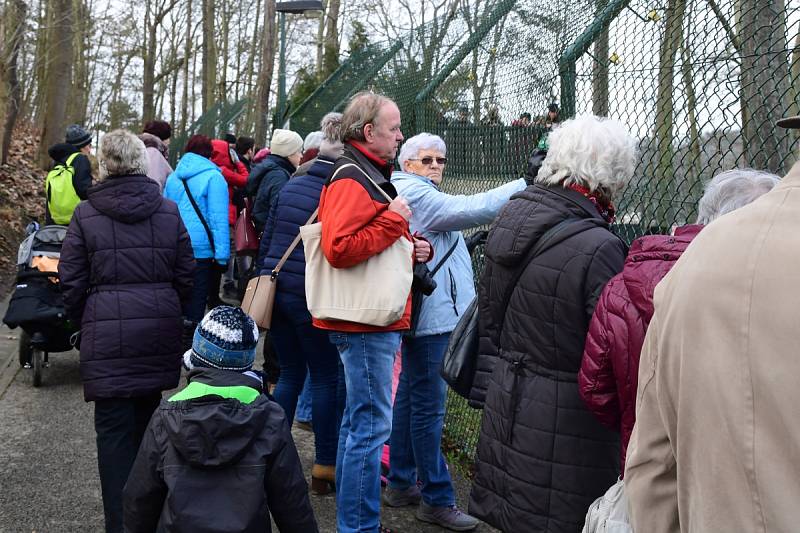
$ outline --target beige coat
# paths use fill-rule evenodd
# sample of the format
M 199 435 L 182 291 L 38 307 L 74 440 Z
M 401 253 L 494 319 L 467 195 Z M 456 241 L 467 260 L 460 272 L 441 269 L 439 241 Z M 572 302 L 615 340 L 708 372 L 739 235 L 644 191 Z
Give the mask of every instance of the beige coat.
M 655 311 L 641 355 L 637 401 L 637 419 L 628 450 L 625 480 L 634 530 L 638 533 L 684 532 L 695 533 L 772 532 L 800 532 L 800 166 L 799 162 L 775 189 L 749 205 L 716 220 L 702 231 L 655 291 Z

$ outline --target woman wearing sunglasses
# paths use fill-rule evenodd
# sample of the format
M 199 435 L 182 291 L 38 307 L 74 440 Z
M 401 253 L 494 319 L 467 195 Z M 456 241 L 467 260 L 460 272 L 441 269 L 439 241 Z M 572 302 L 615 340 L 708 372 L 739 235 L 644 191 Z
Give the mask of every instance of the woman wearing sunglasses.
M 523 178 L 488 191 L 472 195 L 450 195 L 439 189 L 448 163 L 445 142 L 438 136 L 423 132 L 407 140 L 400 151 L 398 161 L 403 171 L 394 173 L 391 180 L 400 195 L 406 198 L 411 209 L 410 229 L 423 235 L 434 248 L 434 259 L 429 265 L 437 286 L 430 295 L 424 297 L 418 317 L 403 342 L 403 366 L 394 406 L 391 442 L 389 485 L 384 493 L 384 503 L 390 506 L 419 505 L 416 518 L 458 531 L 470 530 L 477 526 L 477 520 L 457 509 L 450 476 L 440 446 L 446 399 L 446 384 L 439 374 L 439 367 L 450 336 L 461 315 L 475 296 L 471 259 L 461 231 L 491 222 L 511 195 L 527 187 Z

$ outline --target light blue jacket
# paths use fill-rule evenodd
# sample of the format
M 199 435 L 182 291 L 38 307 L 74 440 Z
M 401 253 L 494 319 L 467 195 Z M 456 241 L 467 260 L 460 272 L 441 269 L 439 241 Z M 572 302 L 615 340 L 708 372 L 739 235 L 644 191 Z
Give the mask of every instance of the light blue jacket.
M 391 181 L 400 195 L 406 198 L 412 212 L 410 226 L 411 232 L 420 232 L 434 247 L 434 257 L 427 265 L 432 272 L 454 243 L 458 243 L 454 251 L 434 276 L 437 287 L 431 295 L 424 298 L 416 331 L 416 337 L 452 332 L 460 317 L 475 295 L 472 264 L 461 230 L 478 226 L 492 222 L 502 207 L 513 194 L 526 188 L 525 179 L 519 179 L 482 193 L 470 195 L 451 195 L 443 192 L 427 178 L 403 172 L 394 172 Z
M 164 189 L 164 196 L 177 204 L 182 218 L 190 237 L 195 258 L 204 259 L 215 257 L 218 263 L 226 264 L 230 254 L 230 237 L 228 221 L 228 189 L 227 184 L 218 167 L 208 159 L 190 152 L 182 156 L 174 172 L 168 176 Z M 206 232 L 186 193 L 182 180 L 186 180 L 190 191 L 213 235 L 216 253 L 212 255 L 212 249 Z

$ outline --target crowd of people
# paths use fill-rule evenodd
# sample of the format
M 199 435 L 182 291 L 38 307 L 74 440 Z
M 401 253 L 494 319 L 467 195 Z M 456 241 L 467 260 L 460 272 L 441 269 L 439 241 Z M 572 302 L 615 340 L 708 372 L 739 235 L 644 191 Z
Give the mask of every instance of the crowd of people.
M 623 123 L 586 114 L 560 122 L 557 107 L 549 109 L 546 140 L 531 151 L 525 176 L 472 196 L 449 194 L 441 188 L 454 157 L 443 137 L 425 132 L 404 140 L 400 108 L 383 95 L 363 91 L 353 96 L 343 113 L 329 113 L 306 139 L 288 129 L 275 129 L 268 149 L 259 149 L 252 138 L 191 136 L 174 170 L 166 160 L 172 128 L 164 121 L 150 121 L 139 136 L 119 129 L 100 139 L 96 179 L 89 158 L 92 136 L 76 124 L 50 152 L 55 164 L 46 181 L 48 222 L 69 225 L 58 267 L 67 315 L 81 327 L 77 342 L 85 400 L 94 402 L 98 458 L 106 531 L 269 531 L 270 515 L 282 532 L 318 531 L 306 482 L 290 431 L 301 401 L 308 401 L 315 448 L 310 490 L 317 496 L 335 492 L 338 532 L 385 532 L 380 507 L 416 506 L 416 519 L 456 531 L 474 530 L 481 520 L 503 531 L 572 532 L 582 530 L 590 505 L 615 485 L 625 487 L 632 531 L 789 531 L 796 517 L 794 393 L 793 304 L 797 167 L 785 179 L 752 168 L 722 171 L 705 185 L 696 223 L 677 227 L 668 235 L 646 235 L 628 245 L 614 233 L 615 201 L 633 176 L 638 145 Z M 402 242 L 408 252 L 385 276 L 408 276 L 403 308 L 389 319 L 345 319 L 312 307 L 308 292 L 314 285 L 300 228 L 321 223 L 320 248 L 330 269 L 345 270 L 366 264 Z M 447 387 L 439 372 L 453 332 L 473 302 L 478 306 L 479 338 L 469 403 L 483 412 L 468 510 L 459 509 L 441 445 Z M 262 373 L 254 366 L 260 333 L 253 316 L 224 301 L 225 283 L 260 274 L 278 280 Z M 234 229 L 248 209 L 260 240 L 252 272 L 233 267 L 238 245 Z M 489 224 L 484 268 L 476 287 L 469 248 L 462 232 Z M 163 400 L 161 392 L 179 387 L 182 365 L 187 371 L 185 388 Z M 384 444 L 390 443 L 388 473 L 381 485 Z M 280 372 L 267 371 L 272 349 Z M 781 121 L 784 127 L 800 127 L 800 118 Z M 399 357 L 400 371 L 393 389 L 393 372 Z

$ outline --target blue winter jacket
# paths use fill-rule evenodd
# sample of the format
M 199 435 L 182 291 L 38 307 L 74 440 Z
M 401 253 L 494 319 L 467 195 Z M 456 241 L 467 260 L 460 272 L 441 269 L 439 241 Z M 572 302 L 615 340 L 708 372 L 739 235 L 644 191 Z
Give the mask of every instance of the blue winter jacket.
M 296 169 L 288 159 L 271 153 L 262 161 L 253 167 L 249 175 L 247 185 L 247 193 L 255 198 L 252 211 L 253 218 L 257 231 L 262 232 L 265 228 L 270 211 L 274 208 L 280 192 Z
M 164 196 L 174 201 L 178 206 L 181 217 L 189 233 L 195 258 L 200 259 L 216 258 L 217 262 L 226 265 L 230 254 L 230 238 L 228 220 L 228 189 L 227 184 L 218 167 L 208 159 L 190 152 L 182 156 L 174 172 L 168 176 L 164 189 Z M 216 252 L 212 254 L 212 248 L 207 234 L 186 193 L 182 180 L 186 180 L 192 195 L 212 233 Z
M 292 178 L 282 187 L 275 206 L 270 212 L 260 245 L 259 257 L 263 258 L 261 275 L 268 274 L 276 267 L 278 262 L 299 232 L 299 227 L 307 223 L 310 216 L 318 207 L 323 186 L 333 168 L 334 160 L 320 155 L 309 169 L 306 175 Z M 289 257 L 278 276 L 276 298 L 279 302 L 283 296 L 288 295 L 300 298 L 305 302 L 305 260 L 302 240 Z
M 410 228 L 412 232 L 420 232 L 434 247 L 434 259 L 427 265 L 432 271 L 455 243 L 457 247 L 434 276 L 437 287 L 431 295 L 424 297 L 415 334 L 416 337 L 452 332 L 460 317 L 475 295 L 472 264 L 461 230 L 478 226 L 492 222 L 502 207 L 513 194 L 526 188 L 525 179 L 519 179 L 482 193 L 470 195 L 452 195 L 444 193 L 429 178 L 403 172 L 394 172 L 391 181 L 400 195 L 407 199 L 412 213 Z

